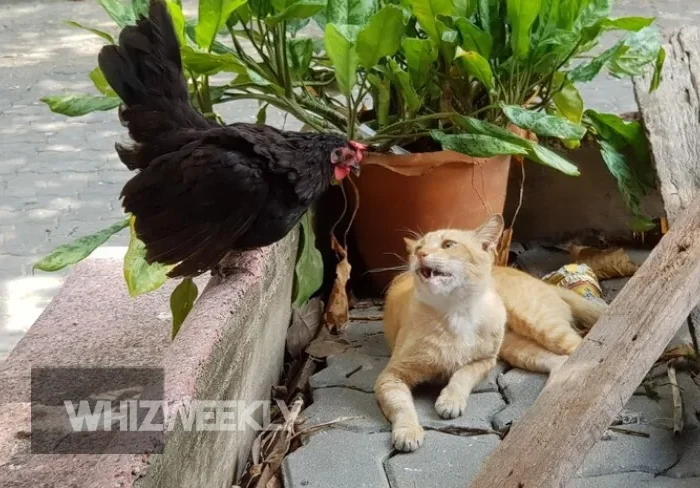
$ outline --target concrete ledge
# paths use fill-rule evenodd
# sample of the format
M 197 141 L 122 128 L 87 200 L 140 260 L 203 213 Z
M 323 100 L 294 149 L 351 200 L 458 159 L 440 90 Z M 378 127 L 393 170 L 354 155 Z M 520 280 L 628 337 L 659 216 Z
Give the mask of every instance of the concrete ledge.
M 523 242 L 540 239 L 557 241 L 585 233 L 600 234 L 611 240 L 629 241 L 633 240 L 629 224 L 631 215 L 617 186 L 617 182 L 611 174 L 602 158 L 598 144 L 593 142 L 584 142 L 580 148 L 575 150 L 556 150 L 579 167 L 580 177 L 567 176 L 558 171 L 529 161 L 525 163 L 525 180 L 523 201 L 515 224 L 514 239 Z M 520 168 L 513 166 L 510 173 L 505 211 L 506 222 L 510 222 L 518 203 L 521 174 Z M 662 198 L 657 190 L 642 200 L 642 207 L 652 217 L 660 217 L 665 215 Z
M 298 238 L 295 231 L 283 241 L 267 248 L 247 253 L 239 261 L 240 271 L 226 280 L 199 278 L 198 285 L 203 292 L 175 341 L 170 341 L 169 295 L 176 284 L 168 284 L 156 292 L 133 299 L 129 298 L 124 285 L 120 261 L 116 259 L 89 259 L 77 266 L 58 294 L 0 368 L 0 486 L 61 488 L 66 487 L 229 487 L 238 471 L 243 468 L 256 432 L 252 430 L 217 432 L 184 432 L 181 425 L 164 436 L 163 454 L 139 455 L 39 455 L 30 453 L 30 373 L 32 367 L 162 367 L 165 372 L 165 399 L 170 405 L 189 400 L 235 400 L 250 403 L 260 400 L 269 400 L 270 388 L 277 380 L 282 366 L 286 333 L 291 314 L 290 301 Z

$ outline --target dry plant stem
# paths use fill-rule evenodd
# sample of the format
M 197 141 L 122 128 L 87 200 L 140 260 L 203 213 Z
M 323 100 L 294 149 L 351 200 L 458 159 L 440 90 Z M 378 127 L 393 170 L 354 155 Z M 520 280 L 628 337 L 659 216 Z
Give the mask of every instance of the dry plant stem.
M 698 331 L 696 327 L 696 322 L 695 318 L 700 317 L 700 313 L 691 312 L 690 316 L 688 318 L 688 324 L 689 332 L 691 336 L 692 345 L 695 352 L 695 361 L 697 365 L 698 369 L 700 369 L 700 346 L 698 342 Z
M 286 400 L 288 401 L 299 393 L 303 392 L 308 384 L 310 378 L 315 372 L 319 364 L 312 357 L 308 356 L 301 368 L 296 375 L 290 385 Z
M 667 371 L 667 372 L 672 393 L 673 407 L 673 430 L 675 434 L 680 434 L 682 431 L 684 426 L 683 419 L 683 412 L 682 399 L 679 386 L 677 381 L 676 370 L 674 366 L 669 365 Z
M 289 448 L 290 443 L 293 436 L 297 419 L 302 409 L 304 402 L 302 397 L 298 396 L 294 401 L 290 410 L 289 416 L 279 430 L 274 433 L 272 437 L 274 441 L 273 447 L 269 457 L 265 461 L 265 466 L 255 486 L 257 488 L 265 488 L 267 484 L 278 471 Z

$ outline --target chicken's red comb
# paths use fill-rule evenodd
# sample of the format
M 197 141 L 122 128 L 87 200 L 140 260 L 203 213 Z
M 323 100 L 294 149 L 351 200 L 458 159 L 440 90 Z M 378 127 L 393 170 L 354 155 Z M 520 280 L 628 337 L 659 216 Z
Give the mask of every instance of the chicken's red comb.
M 357 151 L 362 151 L 367 150 L 367 145 L 354 141 L 349 141 L 349 145 Z

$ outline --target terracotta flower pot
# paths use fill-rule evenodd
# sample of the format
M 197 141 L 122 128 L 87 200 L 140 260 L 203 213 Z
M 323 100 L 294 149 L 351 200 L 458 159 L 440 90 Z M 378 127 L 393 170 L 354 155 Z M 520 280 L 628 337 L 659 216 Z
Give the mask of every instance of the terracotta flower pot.
M 403 155 L 385 154 L 371 154 L 363 165 L 361 177 L 354 179 L 360 194 L 359 209 L 353 225 L 353 231 L 358 249 L 369 271 L 401 265 L 406 256 L 406 252 L 403 237 L 410 236 L 411 232 L 423 233 L 442 228 L 475 228 L 491 213 L 502 213 L 504 208 L 510 162 L 510 156 L 487 158 L 473 158 L 450 150 L 430 153 L 415 153 Z M 383 292 L 397 271 L 371 273 L 376 293 Z

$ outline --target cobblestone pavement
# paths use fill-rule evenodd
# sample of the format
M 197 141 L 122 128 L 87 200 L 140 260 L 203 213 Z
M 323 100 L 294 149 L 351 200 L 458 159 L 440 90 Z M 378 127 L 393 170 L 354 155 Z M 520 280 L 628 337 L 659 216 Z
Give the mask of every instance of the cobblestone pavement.
M 96 65 L 96 54 L 103 43 L 92 34 L 66 26 L 63 20 L 75 20 L 115 33 L 114 25 L 94 0 L 4 0 L 0 5 L 0 152 L 0 360 L 5 357 L 53 296 L 68 271 L 52 274 L 30 272 L 32 263 L 54 247 L 71 239 L 100 229 L 122 217 L 117 194 L 129 175 L 112 150 L 115 139 L 124 138 L 124 130 L 118 125 L 114 111 L 72 119 L 51 113 L 38 98 L 51 94 L 94 91 L 87 75 Z M 694 0 L 620 0 L 618 14 L 657 15 L 664 28 L 700 21 L 700 4 Z M 591 105 L 604 110 L 623 112 L 636 109 L 630 83 L 610 83 L 604 80 L 600 83 L 584 85 L 582 92 Z M 253 102 L 219 108 L 226 121 L 253 120 L 257 109 Z M 109 246 L 123 246 L 127 241 L 123 234 L 109 241 Z M 194 16 L 197 7 L 194 0 L 185 0 L 186 12 Z M 269 123 L 281 125 L 284 118 L 279 113 L 269 116 Z
M 409 488 L 422 487 L 463 488 L 478 471 L 483 461 L 498 445 L 502 435 L 533 403 L 544 386 L 547 376 L 509 368 L 501 363 L 469 398 L 465 415 L 453 420 L 441 420 L 434 407 L 440 388 L 425 388 L 413 393 L 421 424 L 426 431 L 425 442 L 415 453 L 405 454 L 391 450 L 390 426 L 379 409 L 373 391 L 374 381 L 389 359 L 382 332 L 381 322 L 362 318 L 382 316 L 381 308 L 375 307 L 352 311 L 353 318 L 346 337 L 351 345 L 343 354 L 329 357 L 326 368 L 311 377 L 313 403 L 301 414 L 308 426 L 344 417 L 354 418 L 313 435 L 307 444 L 287 457 L 283 466 L 285 488 Z M 678 380 L 684 396 L 685 428 L 681 435 L 674 436 L 671 391 L 663 377 L 654 388 L 659 398 L 651 400 L 640 387 L 614 425 L 587 456 L 580 471 L 567 488 L 700 488 L 700 388 L 686 373 L 682 373 Z M 615 280 L 604 287 L 608 301 L 619 290 L 621 283 Z M 567 261 L 566 254 L 545 259 L 554 269 Z M 543 263 L 542 256 L 530 256 L 530 265 Z

